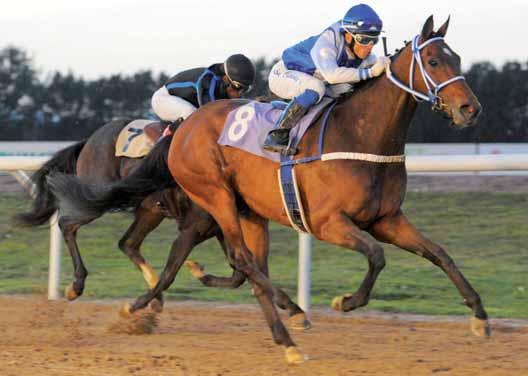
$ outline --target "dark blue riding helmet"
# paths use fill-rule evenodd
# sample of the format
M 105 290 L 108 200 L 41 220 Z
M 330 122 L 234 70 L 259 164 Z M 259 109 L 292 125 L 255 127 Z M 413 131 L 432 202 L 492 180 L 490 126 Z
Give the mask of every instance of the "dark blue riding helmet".
M 357 34 L 378 35 L 382 30 L 383 23 L 377 13 L 369 6 L 365 4 L 359 4 L 349 9 L 343 18 L 341 24 L 342 29 L 352 34 Z

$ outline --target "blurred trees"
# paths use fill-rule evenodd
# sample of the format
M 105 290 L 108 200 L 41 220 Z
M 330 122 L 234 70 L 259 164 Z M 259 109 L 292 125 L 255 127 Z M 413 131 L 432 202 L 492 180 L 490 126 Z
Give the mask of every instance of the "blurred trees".
M 136 118 L 153 117 L 149 107 L 152 93 L 169 79 L 166 74 L 155 75 L 150 71 L 143 71 L 130 75 L 115 74 L 89 81 L 77 76 L 70 72 L 66 74 L 57 72 L 42 78 L 36 72 L 33 62 L 24 50 L 10 46 L 0 50 L 0 140 L 74 140 L 89 136 L 96 129 L 111 120 L 119 117 Z M 465 75 L 467 81 L 483 105 L 484 111 L 476 127 L 460 130 L 450 127 L 449 122 L 440 115 L 431 112 L 427 104 L 420 104 L 409 132 L 408 141 L 413 142 L 528 142 L 528 63 L 509 62 L 498 68 L 488 62 L 481 62 L 472 65 Z M 268 62 L 262 57 L 255 61 L 257 73 L 255 86 L 249 96 L 268 95 L 267 80 L 269 71 L 275 61 Z M 167 72 L 172 75 L 178 72 Z

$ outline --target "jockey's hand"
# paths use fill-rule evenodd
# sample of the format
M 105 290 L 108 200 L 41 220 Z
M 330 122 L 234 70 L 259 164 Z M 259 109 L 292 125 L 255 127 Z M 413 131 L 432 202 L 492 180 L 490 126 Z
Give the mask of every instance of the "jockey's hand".
M 371 68 L 372 75 L 376 77 L 377 76 L 381 75 L 385 70 L 387 66 L 389 66 L 391 61 L 389 57 L 385 56 L 378 56 L 376 62 Z

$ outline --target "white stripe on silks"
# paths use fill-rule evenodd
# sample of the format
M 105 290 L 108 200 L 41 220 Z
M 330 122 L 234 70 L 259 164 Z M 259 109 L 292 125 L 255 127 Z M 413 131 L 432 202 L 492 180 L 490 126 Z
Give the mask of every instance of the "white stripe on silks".
M 335 152 L 333 153 L 327 153 L 322 155 L 321 158 L 322 161 L 337 160 L 343 159 L 364 161 L 378 163 L 400 163 L 405 162 L 405 155 L 398 155 L 388 156 L 371 154 L 363 153 L 341 152 Z

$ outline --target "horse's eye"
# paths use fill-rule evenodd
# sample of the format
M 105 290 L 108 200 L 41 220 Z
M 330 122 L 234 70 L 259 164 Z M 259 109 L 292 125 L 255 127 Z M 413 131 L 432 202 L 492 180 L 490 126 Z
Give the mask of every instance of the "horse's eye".
M 436 60 L 432 59 L 428 61 L 428 64 L 433 67 L 435 67 L 439 64 L 438 63 Z

